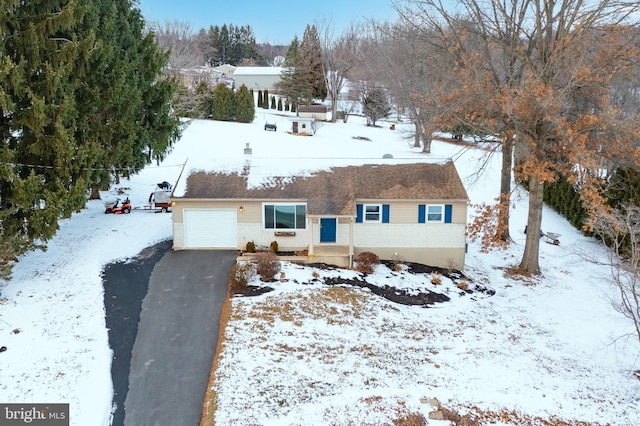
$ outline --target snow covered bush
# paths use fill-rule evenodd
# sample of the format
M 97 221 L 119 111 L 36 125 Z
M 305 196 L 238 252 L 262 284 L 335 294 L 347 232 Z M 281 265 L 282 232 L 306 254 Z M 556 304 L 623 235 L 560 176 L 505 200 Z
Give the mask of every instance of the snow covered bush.
M 253 265 L 249 263 L 245 262 L 239 262 L 233 266 L 231 271 L 230 278 L 229 293 L 234 294 L 241 293 L 242 289 L 246 288 L 249 282 L 255 277 L 256 271 Z
M 375 265 L 380 264 L 380 260 L 378 256 L 374 253 L 370 252 L 363 252 L 358 254 L 354 260 L 356 263 L 356 270 L 363 273 L 369 274 L 373 273 Z
M 260 276 L 262 281 L 267 282 L 271 282 L 275 281 L 275 277 L 278 272 L 280 272 L 281 266 L 278 256 L 273 252 L 260 252 L 255 256 L 256 270 L 257 274 Z

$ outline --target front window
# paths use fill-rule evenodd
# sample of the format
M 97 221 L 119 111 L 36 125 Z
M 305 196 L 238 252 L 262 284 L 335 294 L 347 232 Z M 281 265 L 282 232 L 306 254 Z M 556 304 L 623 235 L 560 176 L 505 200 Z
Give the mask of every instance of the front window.
M 366 204 L 363 206 L 364 214 L 364 222 L 381 222 L 382 210 L 382 206 L 378 204 L 373 205 L 371 204 Z
M 264 223 L 266 229 L 305 229 L 306 225 L 306 206 L 303 204 L 264 204 Z
M 427 208 L 427 222 L 443 222 L 444 214 L 443 215 L 444 207 L 441 205 L 428 205 Z

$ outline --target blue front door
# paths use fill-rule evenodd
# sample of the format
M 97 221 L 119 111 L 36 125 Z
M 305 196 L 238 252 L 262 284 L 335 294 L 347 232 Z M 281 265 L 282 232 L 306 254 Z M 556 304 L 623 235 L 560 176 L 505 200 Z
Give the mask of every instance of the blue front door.
M 320 218 L 320 243 L 335 243 L 336 239 L 337 219 L 335 218 Z

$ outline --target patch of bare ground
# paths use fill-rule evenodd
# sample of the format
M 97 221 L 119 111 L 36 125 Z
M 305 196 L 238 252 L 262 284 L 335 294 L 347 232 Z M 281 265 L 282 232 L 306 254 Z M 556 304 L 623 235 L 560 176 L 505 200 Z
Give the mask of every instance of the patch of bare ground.
M 520 270 L 515 265 L 510 267 L 500 267 L 496 268 L 503 271 L 505 277 L 515 281 L 520 281 L 523 285 L 528 286 L 535 286 L 538 284 L 537 277 L 528 272 Z
M 609 423 L 586 422 L 577 420 L 567 420 L 558 418 L 554 416 L 547 418 L 529 415 L 512 410 L 504 409 L 498 412 L 492 411 L 486 411 L 474 406 L 467 406 L 461 407 L 467 414 L 460 414 L 457 410 L 448 408 L 441 406 L 440 409 L 442 411 L 444 419 L 450 421 L 453 426 L 481 426 L 500 423 L 501 424 L 517 426 L 609 426 Z

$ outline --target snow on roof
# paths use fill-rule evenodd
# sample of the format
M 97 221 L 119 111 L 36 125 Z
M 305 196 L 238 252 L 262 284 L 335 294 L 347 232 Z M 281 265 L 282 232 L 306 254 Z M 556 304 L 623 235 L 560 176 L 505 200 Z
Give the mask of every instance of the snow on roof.
M 235 76 L 242 75 L 280 75 L 285 68 L 279 67 L 237 67 L 234 73 Z

